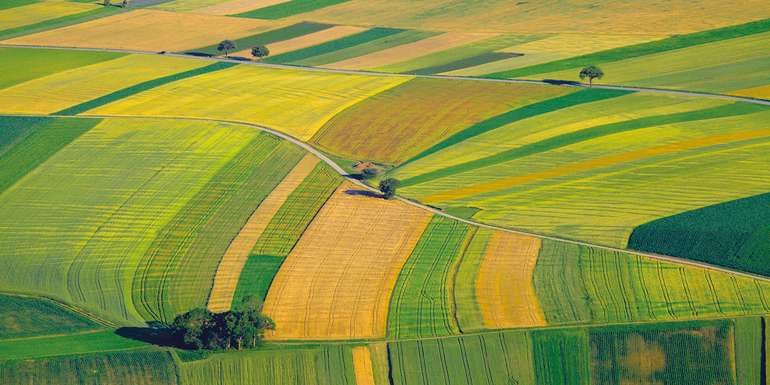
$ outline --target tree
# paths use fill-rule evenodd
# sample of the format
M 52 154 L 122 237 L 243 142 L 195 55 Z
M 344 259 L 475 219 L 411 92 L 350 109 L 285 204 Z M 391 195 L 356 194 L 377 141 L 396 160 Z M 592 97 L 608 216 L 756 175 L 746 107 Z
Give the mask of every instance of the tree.
M 206 309 L 199 308 L 187 312 L 176 317 L 171 325 L 172 333 L 175 337 L 185 345 L 197 349 L 201 349 L 207 346 L 207 335 L 212 326 L 214 321 L 212 313 Z
M 111 4 L 111 0 L 104 0 L 103 5 L 106 6 L 110 6 Z
M 389 178 L 382 180 L 379 184 L 379 189 L 383 194 L 384 199 L 391 199 L 395 196 L 397 187 L 400 183 L 400 181 L 394 178 Z
M 230 40 L 223 40 L 218 44 L 217 49 L 220 52 L 224 52 L 225 57 L 227 57 L 230 51 L 234 50 L 237 48 L 235 42 L 234 42 Z
M 257 46 L 256 46 L 251 49 L 251 55 L 257 59 L 261 59 L 268 56 L 270 52 L 269 53 L 269 49 L 265 46 L 261 45 Z
M 121 7 L 123 8 L 127 8 L 129 4 L 129 0 L 123 0 L 122 3 Z
M 589 87 L 591 87 L 594 79 L 601 79 L 604 75 L 603 71 L 599 67 L 592 65 L 584 67 L 579 74 L 581 81 L 588 77 L 589 81 Z

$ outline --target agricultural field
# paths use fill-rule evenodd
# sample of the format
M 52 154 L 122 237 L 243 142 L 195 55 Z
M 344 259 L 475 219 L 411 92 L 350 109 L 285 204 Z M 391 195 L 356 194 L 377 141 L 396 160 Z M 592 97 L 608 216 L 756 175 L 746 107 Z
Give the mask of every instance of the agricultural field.
M 323 385 L 762 385 L 766 380 L 770 279 L 768 231 L 770 195 L 770 8 L 764 1 L 538 2 L 435 0 L 132 0 L 8 0 L 0 1 L 0 385 L 228 385 L 232 384 Z M 251 49 L 263 45 L 270 51 L 265 58 Z M 604 75 L 581 79 L 580 70 Z

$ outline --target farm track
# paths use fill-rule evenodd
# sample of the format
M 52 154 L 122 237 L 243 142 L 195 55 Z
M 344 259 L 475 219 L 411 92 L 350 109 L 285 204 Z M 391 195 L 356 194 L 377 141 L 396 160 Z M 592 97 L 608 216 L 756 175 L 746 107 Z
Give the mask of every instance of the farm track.
M 650 93 L 729 100 L 734 101 L 770 106 L 770 100 L 755 98 L 712 93 L 659 88 L 626 86 L 605 84 L 595 84 L 591 87 L 582 83 L 568 83 L 560 84 L 548 81 L 529 79 L 504 79 L 443 75 L 425 75 L 401 73 L 392 73 L 357 70 L 337 69 L 258 62 L 247 60 L 229 59 L 218 57 L 209 57 L 167 52 L 165 53 L 123 49 L 66 47 L 38 45 L 24 45 L 4 44 L 0 43 L 0 47 L 9 48 L 52 49 L 58 49 L 82 51 L 93 51 L 148 55 L 154 55 L 233 63 L 258 66 L 268 68 L 291 69 L 298 69 L 307 71 L 359 75 L 440 79 L 467 81 L 478 81 L 502 83 L 535 84 L 580 88 L 589 88 Z

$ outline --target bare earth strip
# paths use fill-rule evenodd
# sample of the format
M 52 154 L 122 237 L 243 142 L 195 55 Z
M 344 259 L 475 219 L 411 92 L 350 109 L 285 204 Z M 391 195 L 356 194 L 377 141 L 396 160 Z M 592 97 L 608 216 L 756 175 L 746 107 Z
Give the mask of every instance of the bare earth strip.
M 277 274 L 265 301 L 264 311 L 276 321 L 278 329 L 268 337 L 275 339 L 336 339 L 381 337 L 385 335 L 388 306 L 392 290 L 401 269 L 431 218 L 430 213 L 399 201 L 384 200 L 347 182 L 341 185 L 308 228 Z
M 353 361 L 356 385 L 375 385 L 372 361 L 369 349 L 367 346 L 360 346 L 352 349 Z
M 231 243 L 220 262 L 215 276 L 214 283 L 208 302 L 208 307 L 210 311 L 219 312 L 229 310 L 242 271 L 251 251 L 262 233 L 273 217 L 289 196 L 312 171 L 320 160 L 314 156 L 308 153 L 258 207 L 236 237 Z
M 373 68 L 401 62 L 432 53 L 445 50 L 462 45 L 495 36 L 492 34 L 451 32 L 425 39 L 412 43 L 394 47 L 362 56 L 357 57 L 326 65 L 324 67 L 339 69 L 356 69 Z
M 542 326 L 546 324 L 545 319 L 536 295 L 533 283 L 533 275 L 541 242 L 538 238 L 503 232 L 495 232 L 492 237 L 487 248 L 485 257 L 482 261 L 477 281 L 477 298 L 483 318 L 485 327 L 492 329 L 519 327 Z
M 271 55 L 276 55 L 316 45 L 347 36 L 367 30 L 367 28 L 351 26 L 336 26 L 324 30 L 271 44 L 268 47 Z M 237 56 L 250 57 L 251 48 L 247 48 L 232 55 Z
M 197 9 L 191 12 L 215 15 L 231 15 L 245 12 L 289 1 L 290 0 L 234 0 Z

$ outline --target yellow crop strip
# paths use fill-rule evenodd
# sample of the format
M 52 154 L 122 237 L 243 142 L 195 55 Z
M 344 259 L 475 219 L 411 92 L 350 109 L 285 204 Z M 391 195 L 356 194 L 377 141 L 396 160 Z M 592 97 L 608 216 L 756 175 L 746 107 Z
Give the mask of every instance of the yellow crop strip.
M 400 271 L 430 219 L 430 213 L 397 201 L 390 201 L 371 196 L 346 182 L 334 194 L 321 210 L 285 261 L 275 278 L 266 298 L 264 311 L 276 321 L 278 328 L 269 338 L 276 339 L 319 339 L 374 338 L 384 336 L 391 293 Z
M 208 63 L 181 58 L 141 55 L 128 55 L 120 58 L 57 73 L 18 84 L 0 91 L 0 111 L 6 113 L 52 113 L 95 98 L 106 95 L 132 85 L 146 81 L 203 66 Z
M 216 4 L 201 7 L 191 10 L 195 13 L 201 13 L 215 15 L 231 15 L 246 12 L 289 1 L 290 0 L 233 0 L 221 2 L 221 1 Z M 174 3 L 178 3 L 178 1 L 168 4 L 173 7 Z M 163 8 L 163 4 L 157 7 L 159 8 Z
M 222 16 L 168 12 L 155 10 L 141 9 L 70 26 L 7 40 L 5 43 L 73 47 L 124 49 L 146 51 L 180 51 L 215 44 L 224 39 L 233 39 L 254 34 L 267 29 L 274 24 L 268 21 L 245 18 L 231 18 Z
M 320 160 L 314 156 L 309 154 L 304 157 L 284 179 L 265 199 L 252 215 L 228 248 L 223 256 L 217 269 L 207 306 L 211 311 L 218 312 L 229 310 L 242 271 L 251 251 L 266 227 L 288 197 L 313 170 Z
M 312 71 L 288 69 L 275 69 L 252 66 L 238 66 L 225 70 L 211 73 L 168 84 L 90 111 L 95 114 L 166 116 L 224 119 L 260 124 L 276 129 L 303 140 L 308 140 L 327 121 L 339 112 L 363 99 L 412 79 L 408 77 L 389 77 L 325 73 Z
M 542 326 L 546 324 L 545 317 L 541 308 L 534 288 L 533 277 L 541 241 L 537 238 L 502 232 L 495 232 L 491 238 L 484 258 L 481 263 L 477 282 L 477 298 L 484 322 L 484 326 L 491 329 L 522 327 Z
M 63 0 L 46 0 L 19 7 L 14 7 L 0 11 L 0 30 L 5 30 L 57 18 L 97 9 L 98 6 L 91 4 L 70 2 Z
M 372 360 L 369 348 L 366 346 L 360 346 L 352 348 L 353 362 L 356 385 L 375 385 L 375 383 Z

